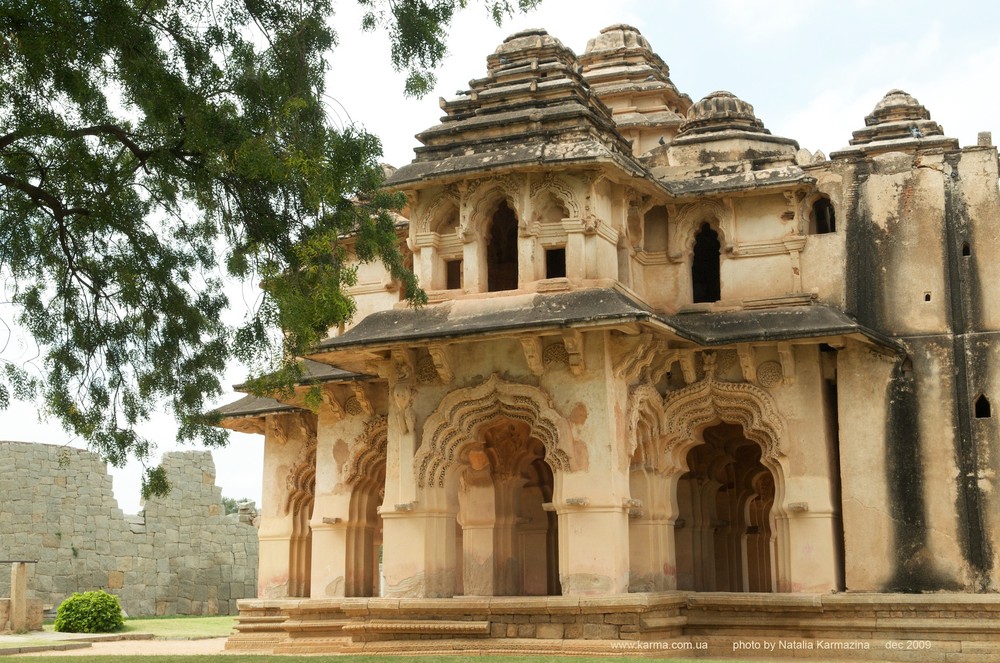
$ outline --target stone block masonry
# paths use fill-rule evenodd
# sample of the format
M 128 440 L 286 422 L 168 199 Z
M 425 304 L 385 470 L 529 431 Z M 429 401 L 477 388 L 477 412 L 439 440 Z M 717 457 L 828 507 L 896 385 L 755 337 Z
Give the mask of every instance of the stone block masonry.
M 124 610 L 131 616 L 186 614 L 236 614 L 238 599 L 255 598 L 258 548 L 257 529 L 234 515 L 224 516 L 220 488 L 215 485 L 215 467 L 209 451 L 170 452 L 162 458 L 172 489 L 166 497 L 147 500 L 140 516 L 125 516 L 117 504 L 105 463 L 92 452 L 55 445 L 0 441 L 0 559 L 38 559 L 27 574 L 28 596 L 54 607 L 73 592 L 102 589 L 119 596 Z M 0 596 L 9 596 L 9 578 L 0 577 Z

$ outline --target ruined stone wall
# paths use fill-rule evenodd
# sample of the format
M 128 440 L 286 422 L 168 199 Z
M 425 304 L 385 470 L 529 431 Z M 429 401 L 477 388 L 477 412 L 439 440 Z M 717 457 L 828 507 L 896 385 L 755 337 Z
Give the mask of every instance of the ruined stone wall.
M 54 607 L 71 593 L 102 588 L 117 595 L 128 615 L 209 614 L 236 614 L 238 599 L 255 597 L 258 553 L 257 530 L 236 515 L 224 516 L 220 488 L 215 485 L 215 467 L 208 451 L 173 452 L 165 454 L 162 461 L 173 489 L 167 497 L 147 500 L 143 515 L 126 517 L 117 505 L 105 463 L 88 451 L 52 445 L 0 441 L 0 559 L 38 559 L 38 564 L 29 565 L 28 595 Z M 0 596 L 8 596 L 10 579 L 0 572 Z

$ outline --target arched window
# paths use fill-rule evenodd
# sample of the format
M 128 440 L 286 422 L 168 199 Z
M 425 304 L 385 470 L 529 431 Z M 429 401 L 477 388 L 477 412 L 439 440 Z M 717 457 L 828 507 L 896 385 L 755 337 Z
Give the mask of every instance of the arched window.
M 989 399 L 984 394 L 980 394 L 975 400 L 974 405 L 974 414 L 976 419 L 991 418 L 991 405 Z
M 488 235 L 487 256 L 487 288 L 489 292 L 518 289 L 518 225 L 515 213 L 504 200 L 499 206 L 494 214 Z
M 809 234 L 826 234 L 836 232 L 835 214 L 833 206 L 828 197 L 819 197 L 812 205 L 810 217 L 810 223 Z
M 721 297 L 720 274 L 720 251 L 721 245 L 717 234 L 708 223 L 703 223 L 695 238 L 694 253 L 692 267 L 693 303 L 718 301 Z

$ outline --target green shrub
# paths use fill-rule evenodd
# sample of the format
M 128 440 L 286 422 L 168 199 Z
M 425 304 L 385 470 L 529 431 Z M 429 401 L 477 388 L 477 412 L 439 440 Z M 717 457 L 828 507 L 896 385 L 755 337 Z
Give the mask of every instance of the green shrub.
M 82 593 L 74 593 L 59 605 L 54 626 L 55 631 L 79 633 L 104 633 L 120 630 L 124 625 L 124 620 L 117 596 L 99 590 Z

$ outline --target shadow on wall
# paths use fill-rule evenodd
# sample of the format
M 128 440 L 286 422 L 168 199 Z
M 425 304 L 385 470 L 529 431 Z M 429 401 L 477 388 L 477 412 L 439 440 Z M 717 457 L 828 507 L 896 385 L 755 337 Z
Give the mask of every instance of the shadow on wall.
M 237 600 L 256 597 L 258 542 L 252 505 L 244 505 L 238 514 L 224 515 L 220 488 L 215 485 L 215 467 L 209 451 L 169 452 L 162 461 L 172 487 L 169 496 L 148 500 L 139 516 L 125 516 L 114 498 L 111 478 L 103 461 L 88 451 L 53 445 L 0 441 L 0 534 L 0 559 L 38 559 L 28 575 L 28 596 L 54 607 L 73 592 L 102 589 L 118 595 L 126 613 L 132 616 L 184 614 L 236 614 Z M 0 575 L 0 596 L 9 595 L 9 579 Z

